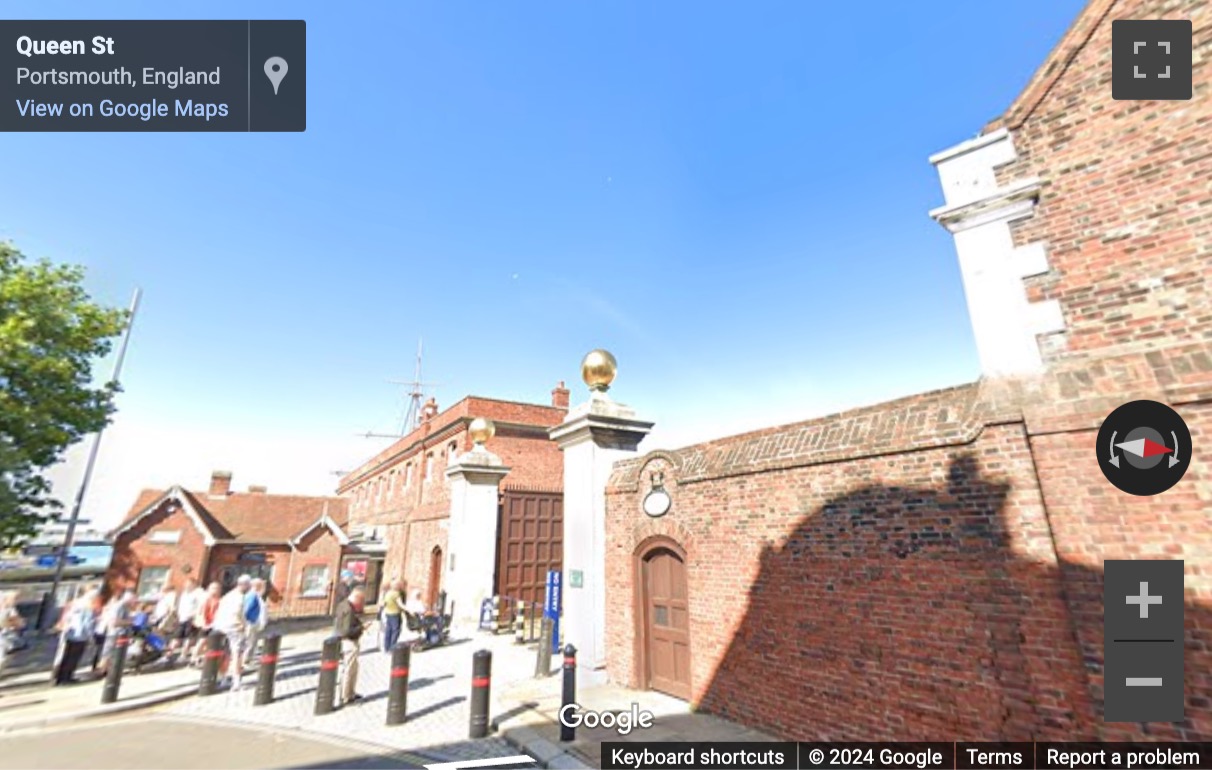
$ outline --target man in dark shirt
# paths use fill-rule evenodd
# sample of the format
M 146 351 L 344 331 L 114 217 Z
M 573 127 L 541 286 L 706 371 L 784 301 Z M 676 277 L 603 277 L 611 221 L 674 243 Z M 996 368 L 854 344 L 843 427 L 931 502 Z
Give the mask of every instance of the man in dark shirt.
M 363 699 L 356 691 L 360 650 L 360 641 L 365 627 L 361 616 L 364 609 L 364 590 L 356 586 L 350 592 L 348 597 L 337 606 L 334 625 L 334 634 L 341 639 L 342 655 L 339 693 L 344 704 L 355 703 Z
M 340 574 L 340 579 L 335 588 L 335 595 L 334 608 L 339 606 L 349 598 L 350 593 L 356 582 L 355 576 L 353 572 L 349 570 L 343 570 Z

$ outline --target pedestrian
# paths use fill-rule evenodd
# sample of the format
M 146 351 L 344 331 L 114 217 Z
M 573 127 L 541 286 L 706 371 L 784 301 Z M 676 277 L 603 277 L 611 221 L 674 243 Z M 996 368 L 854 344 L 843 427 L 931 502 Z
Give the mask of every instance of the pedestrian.
M 94 637 L 99 590 L 91 588 L 72 602 L 60 623 L 61 639 L 61 650 L 54 674 L 54 685 L 74 684 L 79 681 L 75 675 L 88 644 Z
M 252 667 L 255 663 L 258 643 L 268 624 L 268 609 L 266 597 L 267 587 L 266 581 L 260 578 L 254 578 L 251 584 L 251 588 L 245 600 L 245 618 L 247 622 L 248 636 L 246 643 L 244 663 L 245 667 Z
M 160 594 L 155 605 L 151 615 L 151 628 L 166 638 L 175 636 L 179 622 L 178 617 L 178 607 L 180 596 L 176 589 L 167 584 Z
M 362 696 L 356 692 L 361 638 L 364 631 L 364 625 L 361 615 L 364 609 L 364 590 L 356 586 L 350 592 L 349 596 L 337 608 L 334 626 L 334 632 L 341 640 L 342 651 L 339 694 L 343 705 L 362 701 Z
M 0 676 L 2 676 L 8 657 L 8 649 L 13 640 L 19 635 L 26 624 L 17 607 L 18 592 L 14 590 L 0 592 Z
M 93 650 L 93 656 L 91 666 L 92 673 L 96 675 L 101 668 L 102 656 L 108 631 L 108 623 L 111 615 L 114 598 L 109 586 L 103 584 L 96 598 L 97 621 L 94 628 L 94 634 L 92 642 Z
M 334 610 L 347 600 L 353 588 L 356 584 L 356 575 L 350 570 L 343 570 L 340 574 L 340 579 L 335 588 L 334 606 Z
M 126 590 L 111 604 L 105 621 L 106 627 L 106 637 L 102 648 L 100 664 L 98 668 L 98 674 L 103 676 L 107 673 L 113 651 L 116 646 L 119 636 L 128 632 L 131 627 L 138 602 L 134 591 Z
M 390 652 L 398 642 L 400 638 L 403 618 L 404 601 L 403 596 L 403 581 L 394 578 L 388 585 L 388 589 L 383 599 L 381 611 L 383 630 L 383 648 L 385 652 Z
M 408 598 L 403 607 L 404 612 L 409 618 L 409 625 L 410 634 L 407 641 L 411 644 L 417 644 L 425 639 L 424 625 L 428 609 L 421 598 L 422 594 L 421 590 L 414 588 L 410 593 Z
M 197 640 L 202 607 L 207 597 L 206 591 L 200 587 L 193 578 L 187 578 L 177 605 L 177 628 L 170 646 L 170 654 L 178 654 L 181 660 L 188 660 L 193 646 Z
M 242 683 L 244 658 L 249 628 L 247 617 L 247 595 L 251 592 L 252 580 L 251 576 L 245 574 L 238 577 L 235 587 L 222 597 L 214 617 L 214 628 L 224 634 L 226 642 L 227 652 L 221 674 L 232 691 L 240 690 Z
M 199 627 L 199 640 L 196 646 L 193 661 L 195 666 L 201 667 L 207 647 L 205 640 L 214 629 L 215 618 L 222 596 L 222 588 L 220 583 L 212 581 L 207 588 L 206 596 L 201 609 L 201 623 Z

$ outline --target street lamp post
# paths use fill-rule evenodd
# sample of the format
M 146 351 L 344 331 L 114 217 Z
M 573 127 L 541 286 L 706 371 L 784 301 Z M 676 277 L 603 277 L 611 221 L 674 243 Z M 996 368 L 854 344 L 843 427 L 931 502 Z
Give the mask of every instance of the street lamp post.
M 63 545 L 59 548 L 55 563 L 55 573 L 49 594 L 44 597 L 39 625 L 39 629 L 43 631 L 47 630 L 52 612 L 56 604 L 58 591 L 63 578 L 64 567 L 72 544 L 82 505 L 97 459 L 103 433 L 103 428 L 94 435 L 81 484 L 77 492 L 66 530 Z M 121 341 L 110 383 L 119 384 L 122 369 L 141 296 L 141 289 L 135 289 L 130 308 L 128 322 Z

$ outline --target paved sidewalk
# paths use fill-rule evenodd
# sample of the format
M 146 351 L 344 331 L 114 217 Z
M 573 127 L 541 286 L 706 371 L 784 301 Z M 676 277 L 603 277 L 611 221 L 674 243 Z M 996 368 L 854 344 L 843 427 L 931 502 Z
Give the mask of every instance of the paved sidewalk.
M 123 675 L 118 700 L 110 704 L 101 704 L 104 679 L 82 679 L 79 684 L 56 687 L 51 687 L 46 673 L 30 674 L 15 681 L 6 680 L 0 691 L 0 732 L 10 732 L 44 727 L 49 725 L 159 704 L 171 699 L 185 697 L 197 691 L 201 674 L 195 669 L 180 668 L 172 670 Z
M 562 677 L 557 674 L 547 679 L 519 681 L 500 694 L 500 703 L 512 705 L 499 717 L 498 733 L 518 749 L 550 768 L 602 768 L 601 743 L 605 741 L 658 742 L 693 742 L 704 741 L 767 742 L 779 739 L 710 715 L 694 712 L 688 703 L 653 691 L 638 691 L 607 684 L 577 692 L 577 701 L 584 711 L 623 713 L 632 711 L 633 707 L 653 713 L 653 726 L 647 729 L 637 728 L 624 735 L 613 729 L 578 727 L 573 742 L 561 743 L 558 712 L 562 704 Z
M 86 665 L 81 664 L 79 684 L 56 687 L 50 685 L 50 671 L 45 667 L 40 669 L 30 666 L 18 670 L 0 680 L 0 733 L 42 728 L 51 725 L 152 706 L 195 695 L 200 684 L 201 672 L 195 668 L 183 666 L 167 668 L 154 664 L 142 673 L 125 672 L 120 686 L 118 699 L 112 704 L 101 704 L 104 679 L 92 679 Z M 320 644 L 323 633 L 305 633 L 283 637 L 281 655 L 285 658 L 298 658 Z M 255 674 L 245 677 L 246 682 L 255 682 Z
M 228 722 L 335 737 L 351 738 L 442 762 L 483 759 L 517 755 L 519 751 L 498 735 L 476 740 L 469 739 L 472 654 L 481 648 L 493 651 L 491 691 L 506 688 L 520 680 L 533 678 L 535 662 L 534 645 L 516 645 L 511 637 L 476 634 L 433 649 L 412 654 L 406 723 L 396 726 L 386 726 L 390 655 L 376 649 L 372 638 L 360 658 L 359 689 L 365 700 L 320 717 L 314 714 L 318 669 L 318 655 L 323 637 L 315 637 L 313 654 L 290 660 L 284 655 L 277 674 L 274 703 L 259 707 L 252 705 L 254 688 L 247 686 L 243 691 L 202 698 L 190 698 L 168 706 L 163 712 L 174 717 L 201 718 L 213 722 Z M 494 696 L 490 719 L 504 701 Z

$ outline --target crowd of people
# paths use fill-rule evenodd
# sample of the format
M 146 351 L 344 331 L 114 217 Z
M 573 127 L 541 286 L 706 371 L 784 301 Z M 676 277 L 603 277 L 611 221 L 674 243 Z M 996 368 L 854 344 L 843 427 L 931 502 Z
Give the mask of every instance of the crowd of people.
M 63 610 L 56 628 L 60 641 L 52 675 L 57 687 L 81 681 L 80 667 L 88 664 L 87 678 L 105 677 L 119 638 L 125 635 L 147 639 L 153 633 L 162 646 L 169 665 L 203 666 L 209 635 L 217 631 L 224 639 L 224 655 L 220 665 L 221 685 L 240 690 L 245 671 L 257 665 L 257 646 L 268 625 L 270 612 L 266 581 L 242 574 L 226 593 L 217 581 L 203 587 L 188 577 L 179 592 L 170 585 L 153 597 L 139 597 L 130 589 L 111 595 L 104 585 L 87 586 Z M 357 691 L 358 670 L 366 628 L 366 591 L 352 571 L 343 571 L 335 589 L 333 633 L 342 640 L 337 705 L 358 703 L 363 698 Z M 432 621 L 435 612 L 424 604 L 419 588 L 407 593 L 403 580 L 393 579 L 385 582 L 377 619 L 379 649 L 388 653 L 398 645 L 424 642 L 426 623 Z M 0 672 L 3 668 L 8 634 L 19 633 L 24 623 L 16 609 L 16 592 L 0 593 Z
M 270 620 L 265 581 L 242 574 L 237 580 L 235 586 L 225 593 L 217 581 L 202 589 L 192 578 L 186 580 L 180 592 L 169 586 L 152 599 L 140 599 L 133 591 L 127 590 L 110 596 L 103 586 L 87 587 L 64 609 L 56 629 L 59 634 L 59 647 L 54 667 L 53 682 L 57 685 L 68 685 L 79 681 L 79 669 L 91 649 L 90 675 L 94 678 L 106 676 L 118 638 L 124 635 L 137 636 L 146 640 L 155 635 L 171 665 L 186 664 L 201 666 L 205 651 L 204 639 L 214 630 L 224 635 L 226 653 L 220 674 L 234 688 L 240 687 L 244 670 L 256 664 L 255 645 Z

